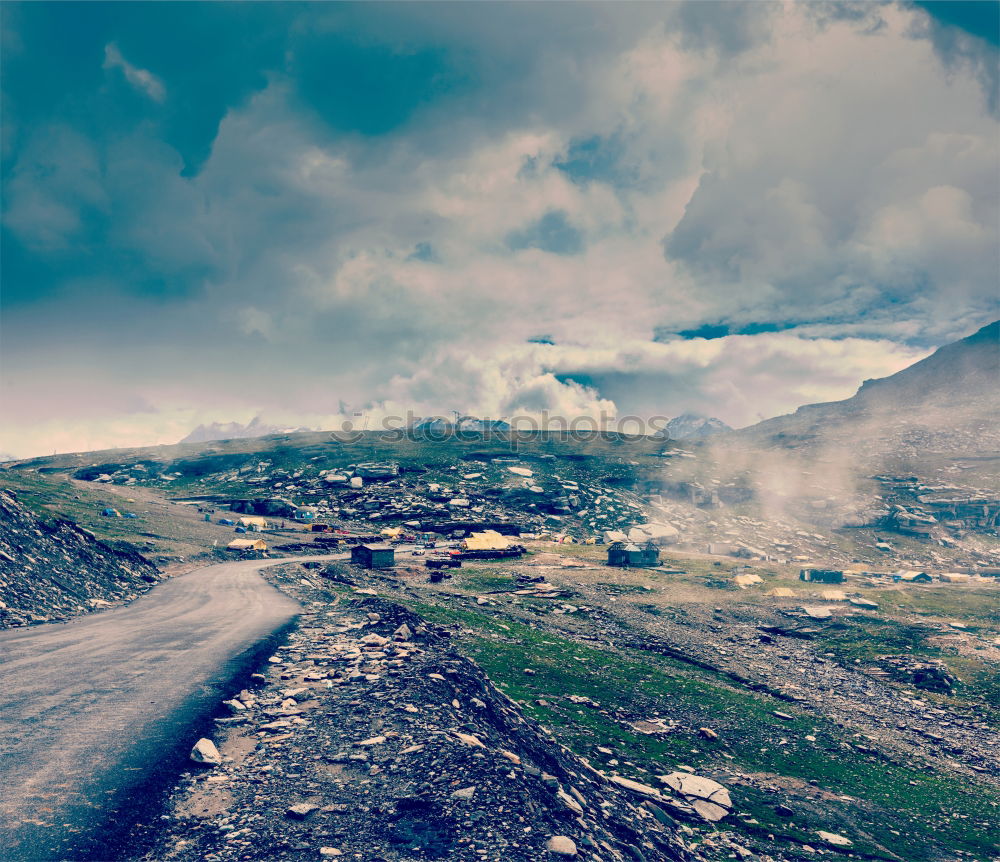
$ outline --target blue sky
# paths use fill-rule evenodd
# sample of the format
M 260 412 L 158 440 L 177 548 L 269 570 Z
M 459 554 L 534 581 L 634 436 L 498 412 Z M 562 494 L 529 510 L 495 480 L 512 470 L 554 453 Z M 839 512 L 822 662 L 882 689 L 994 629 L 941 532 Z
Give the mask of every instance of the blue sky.
M 888 374 L 997 316 L 997 3 L 903 4 L 638 3 L 415 3 L 398 4 L 4 3 L 2 14 L 2 417 L 0 451 L 16 455 L 173 441 L 199 422 L 251 419 L 332 427 L 341 411 L 510 414 L 527 410 L 674 414 L 693 408 L 741 426 L 812 401 L 848 396 L 863 378 Z

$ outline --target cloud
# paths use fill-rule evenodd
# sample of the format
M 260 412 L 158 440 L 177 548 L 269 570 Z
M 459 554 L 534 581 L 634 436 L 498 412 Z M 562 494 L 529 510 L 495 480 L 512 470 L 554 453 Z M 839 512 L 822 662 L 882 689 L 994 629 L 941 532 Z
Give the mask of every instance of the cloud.
M 343 408 L 501 413 L 542 410 L 677 413 L 692 407 L 738 425 L 815 400 L 848 397 L 863 378 L 886 375 L 996 315 L 998 135 L 974 68 L 943 63 L 915 10 L 898 7 L 737 4 L 731 20 L 719 4 L 602 6 L 500 4 L 472 11 L 454 4 L 427 9 L 364 5 L 295 7 L 280 28 L 208 29 L 220 49 L 195 69 L 172 66 L 141 28 L 100 39 L 107 69 L 118 69 L 141 94 L 126 118 L 107 79 L 95 83 L 89 106 L 117 121 L 85 127 L 74 115 L 30 121 L 19 134 L 5 176 L 5 284 L 4 355 L 11 402 L 40 432 L 8 427 L 26 445 L 48 446 L 56 415 L 106 412 L 109 443 L 177 440 L 182 422 L 266 420 L 315 426 L 334 421 Z M 358 98 L 338 107 L 315 92 L 329 66 L 323 48 L 345 47 L 337 66 L 339 88 L 357 72 Z M 126 411 L 115 393 L 139 396 L 156 410 L 113 424 Z M 221 83 L 200 102 L 194 84 L 202 67 Z M 182 92 L 194 119 L 163 120 Z M 126 63 L 116 45 L 162 78 Z M 402 69 L 416 80 L 398 83 L 389 69 Z
M 163 102 L 166 96 L 166 91 L 162 82 L 148 70 L 137 67 L 125 60 L 116 44 L 110 43 L 105 46 L 103 69 L 120 69 L 128 82 L 155 102 Z

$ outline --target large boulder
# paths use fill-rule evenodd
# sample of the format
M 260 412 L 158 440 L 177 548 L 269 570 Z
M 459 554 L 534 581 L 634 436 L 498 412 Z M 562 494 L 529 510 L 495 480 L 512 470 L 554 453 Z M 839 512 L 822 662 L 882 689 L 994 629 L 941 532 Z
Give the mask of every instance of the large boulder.
M 721 820 L 729 813 L 732 807 L 732 801 L 728 791 L 723 785 L 711 779 L 681 771 L 676 771 L 659 777 L 661 781 L 688 801 L 699 815 L 710 822 Z
M 680 535 L 679 531 L 671 525 L 662 523 L 649 523 L 633 527 L 628 534 L 628 541 L 640 544 L 650 540 L 659 545 L 670 544 L 676 541 Z
M 217 766 L 222 764 L 222 756 L 213 742 L 206 738 L 200 738 L 190 752 L 190 759 L 196 763 L 207 766 Z

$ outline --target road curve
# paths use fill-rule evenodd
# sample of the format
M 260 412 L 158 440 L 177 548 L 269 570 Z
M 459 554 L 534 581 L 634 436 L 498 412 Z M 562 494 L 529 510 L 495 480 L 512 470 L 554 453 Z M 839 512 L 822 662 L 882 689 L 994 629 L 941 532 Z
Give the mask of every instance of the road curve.
M 141 812 L 151 787 L 169 780 L 194 741 L 193 736 L 229 692 L 234 680 L 268 648 L 268 639 L 291 623 L 301 608 L 261 578 L 258 570 L 287 560 L 231 562 L 207 567 L 166 581 L 129 605 L 62 623 L 0 632 L 0 858 L 6 862 L 36 862 L 67 859 L 110 859 L 121 853 L 108 843 Z

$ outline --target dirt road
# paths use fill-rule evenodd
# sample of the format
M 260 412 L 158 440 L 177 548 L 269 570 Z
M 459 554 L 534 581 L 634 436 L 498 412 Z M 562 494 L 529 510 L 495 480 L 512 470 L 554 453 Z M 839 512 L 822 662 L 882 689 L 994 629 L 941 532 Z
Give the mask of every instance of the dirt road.
M 166 582 L 128 606 L 58 624 L 0 633 L 0 858 L 13 862 L 66 859 L 109 859 L 118 855 L 114 842 L 122 827 L 148 814 L 160 786 L 172 778 L 230 687 L 272 646 L 272 638 L 294 620 L 300 606 L 267 584 L 257 571 L 282 560 L 233 562 L 206 567 Z

